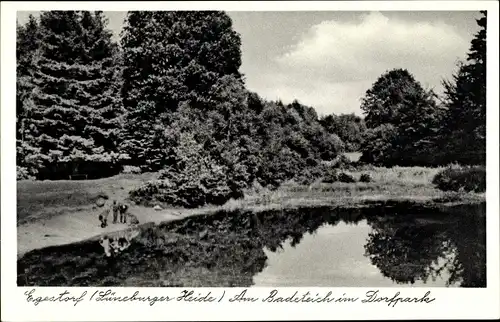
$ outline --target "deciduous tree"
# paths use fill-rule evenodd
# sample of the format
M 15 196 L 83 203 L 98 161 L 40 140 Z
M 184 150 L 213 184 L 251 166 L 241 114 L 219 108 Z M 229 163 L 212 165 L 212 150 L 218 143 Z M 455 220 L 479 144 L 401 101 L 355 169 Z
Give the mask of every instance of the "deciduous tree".
M 373 141 L 383 141 L 380 145 L 365 141 L 362 148 L 363 153 L 361 160 L 368 161 L 376 160 L 372 157 L 378 154 L 378 163 L 389 165 L 428 165 L 436 162 L 433 155 L 435 147 L 434 141 L 439 130 L 441 113 L 435 100 L 434 92 L 425 90 L 409 71 L 405 69 L 393 69 L 380 76 L 363 98 L 361 108 L 366 114 L 365 120 L 367 127 L 371 130 L 366 140 Z M 372 149 L 382 145 L 390 154 Z M 377 130 L 380 125 L 391 129 L 390 135 L 386 135 L 387 131 L 383 129 Z M 382 136 L 373 136 L 378 134 Z
M 124 80 L 122 93 L 124 106 L 128 112 L 126 120 L 122 149 L 128 152 L 136 164 L 148 164 L 150 169 L 162 168 L 161 162 L 153 161 L 165 157 L 154 148 L 161 134 L 152 124 L 162 125 L 171 122 L 169 114 L 177 109 L 182 102 L 188 102 L 192 105 L 208 102 L 210 90 L 222 76 L 229 75 L 240 78 L 239 68 L 241 64 L 240 37 L 232 28 L 232 21 L 226 13 L 215 11 L 158 11 L 154 12 L 128 12 L 121 42 L 124 52 L 124 68 L 123 72 Z

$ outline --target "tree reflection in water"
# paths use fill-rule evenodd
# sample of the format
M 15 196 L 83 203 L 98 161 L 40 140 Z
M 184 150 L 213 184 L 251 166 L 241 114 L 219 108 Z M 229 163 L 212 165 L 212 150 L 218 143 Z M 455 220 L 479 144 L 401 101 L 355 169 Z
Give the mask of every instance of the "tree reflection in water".
M 268 260 L 264 248 L 277 253 L 288 241 L 293 248 L 302 241 L 305 234 L 314 234 L 322 226 L 343 223 L 354 226 L 365 219 L 372 228 L 365 246 L 365 254 L 384 276 L 400 284 L 413 283 L 435 278 L 446 271 L 448 276 L 448 285 L 458 284 L 463 287 L 486 287 L 485 205 L 449 208 L 446 213 L 402 204 L 395 204 L 353 209 L 312 208 L 265 211 L 257 213 L 237 211 L 227 212 L 222 211 L 213 215 L 199 216 L 146 228 L 121 257 L 106 260 L 97 241 L 90 241 L 32 251 L 18 261 L 18 285 L 59 286 L 79 285 L 179 286 L 206 287 L 229 286 L 247 287 L 253 285 L 253 276 L 263 271 Z
M 369 257 L 372 263 L 387 277 L 399 284 L 414 283 L 418 280 L 426 283 L 430 277 L 434 280 L 446 271 L 449 276 L 446 285 L 450 286 L 456 283 L 462 287 L 486 287 L 485 204 L 474 206 L 464 206 L 449 208 L 446 214 L 435 214 L 429 216 L 424 212 L 421 216 L 412 214 L 381 217 L 369 217 L 368 221 L 373 229 L 365 246 L 365 256 Z

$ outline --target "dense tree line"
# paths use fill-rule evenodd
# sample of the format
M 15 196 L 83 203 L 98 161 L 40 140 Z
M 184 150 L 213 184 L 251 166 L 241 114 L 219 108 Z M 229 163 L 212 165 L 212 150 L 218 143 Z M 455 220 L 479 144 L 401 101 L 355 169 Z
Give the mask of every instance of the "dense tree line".
M 333 114 L 327 115 L 321 118 L 320 122 L 327 131 L 338 136 L 344 143 L 346 152 L 357 152 L 359 151 L 364 140 L 364 134 L 367 129 L 364 118 L 363 118 L 352 113 L 350 114 L 345 114 L 337 115 Z
M 343 149 L 343 143 L 338 137 L 323 128 L 314 109 L 296 101 L 291 104 L 267 101 L 246 89 L 239 68 L 241 64 L 241 39 L 233 29 L 231 19 L 224 12 L 128 12 L 119 44 L 114 43 L 101 12 L 53 11 L 42 13 L 38 21 L 32 17 L 26 25 L 18 27 L 18 91 L 18 170 L 41 179 L 67 178 L 71 174 L 85 173 L 95 177 L 113 174 L 125 165 L 139 167 L 144 171 L 160 171 L 160 181 L 154 183 L 169 202 L 194 204 L 219 203 L 241 194 L 244 188 L 256 181 L 264 185 L 276 186 L 325 160 L 334 159 Z M 203 200 L 188 200 L 197 193 Z
M 473 41 L 467 63 L 463 64 L 452 82 L 446 82 L 445 104 L 438 104 L 434 93 L 425 90 L 407 69 L 394 69 L 381 76 L 367 92 L 361 106 L 365 114 L 364 119 L 355 115 L 330 115 L 320 118 L 313 108 L 295 101 L 290 104 L 265 100 L 247 89 L 239 69 L 241 64 L 241 40 L 227 13 L 214 11 L 128 12 L 119 43 L 114 42 L 102 12 L 74 11 L 52 11 L 42 13 L 38 20 L 31 16 L 25 25 L 17 25 L 17 161 L 19 178 L 61 179 L 73 174 L 87 174 L 90 178 L 116 174 L 124 165 L 146 171 L 160 171 L 159 180 L 134 191 L 136 197 L 158 195 L 169 203 L 188 205 L 225 202 L 228 198 L 240 196 L 244 188 L 256 182 L 266 186 L 278 186 L 286 180 L 320 175 L 323 162 L 333 160 L 343 152 L 363 151 L 362 161 L 384 165 L 432 165 L 452 162 L 484 163 L 485 137 L 485 42 L 486 14 L 478 22 L 482 29 Z M 190 200 L 196 194 L 200 200 Z

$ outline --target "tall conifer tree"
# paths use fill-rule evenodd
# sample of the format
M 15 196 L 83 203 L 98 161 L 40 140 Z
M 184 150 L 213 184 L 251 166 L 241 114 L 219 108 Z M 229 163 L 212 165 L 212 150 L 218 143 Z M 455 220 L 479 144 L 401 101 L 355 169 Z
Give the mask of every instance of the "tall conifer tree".
M 18 174 L 23 178 L 32 177 L 37 174 L 37 170 L 41 165 L 41 160 L 37 157 L 38 151 L 27 138 L 29 131 L 27 119 L 33 106 L 33 99 L 32 95 L 34 88 L 33 79 L 40 53 L 41 34 L 39 24 L 36 18 L 32 15 L 29 15 L 28 22 L 24 25 L 17 24 L 16 73 L 16 133 L 17 145 L 16 161 L 18 168 Z
M 117 89 L 113 83 L 116 75 L 115 57 L 117 49 L 111 38 L 111 34 L 106 28 L 106 21 L 101 12 L 52 11 L 42 13 L 40 20 L 41 35 L 40 58 L 37 63 L 34 79 L 33 106 L 29 113 L 29 131 L 26 136 L 28 141 L 38 148 L 40 154 L 36 157 L 43 160 L 44 164 L 41 177 L 64 177 L 68 174 L 89 171 L 78 168 L 98 163 L 103 171 L 109 170 L 101 165 L 111 165 L 118 161 L 121 157 L 116 148 L 116 143 L 119 126 L 120 108 Z
M 447 109 L 442 131 L 441 149 L 444 153 L 444 162 L 456 162 L 468 164 L 484 164 L 486 160 L 486 39 L 487 17 L 486 11 L 481 11 L 482 17 L 476 21 L 480 29 L 472 41 L 466 62 L 460 65 L 458 73 L 453 76 L 453 82 L 445 81 L 445 104 Z

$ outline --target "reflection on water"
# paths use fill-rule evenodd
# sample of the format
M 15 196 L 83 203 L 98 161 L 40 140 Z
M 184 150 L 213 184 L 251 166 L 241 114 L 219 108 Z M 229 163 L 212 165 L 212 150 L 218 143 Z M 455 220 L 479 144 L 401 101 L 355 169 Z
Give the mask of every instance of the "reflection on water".
M 469 287 L 486 287 L 485 205 L 450 208 L 448 213 L 441 213 L 434 210 L 412 209 L 386 209 L 384 217 L 379 214 L 370 215 L 369 210 L 333 213 L 324 225 L 305 236 L 301 236 L 302 241 L 298 244 L 291 239 L 287 240 L 275 251 L 265 249 L 268 259 L 266 268 L 254 277 L 254 285 L 259 286 L 363 286 L 392 287 L 396 286 Z
M 351 225 L 342 222 L 334 226 L 324 225 L 312 234 L 305 235 L 300 244 L 293 247 L 290 242 L 285 242 L 281 249 L 274 252 L 264 249 L 268 259 L 268 266 L 254 277 L 255 286 L 359 286 L 388 287 L 395 286 L 398 282 L 412 286 L 428 286 L 441 287 L 446 285 L 449 274 L 434 275 L 435 279 L 428 282 L 428 277 L 437 271 L 446 261 L 449 255 L 445 253 L 437 254 L 435 265 L 428 265 L 429 258 L 422 258 L 426 255 L 417 248 L 404 254 L 404 247 L 397 244 L 405 244 L 402 239 L 410 236 L 387 236 L 387 241 L 382 241 L 365 219 L 357 224 Z
M 366 238 L 371 229 L 364 219 L 357 224 L 352 225 L 341 222 L 335 225 L 324 224 L 312 234 L 306 234 L 300 243 L 292 246 L 290 241 L 283 242 L 282 248 L 274 252 L 264 248 L 268 261 L 268 266 L 254 277 L 255 286 L 312 286 L 379 285 L 386 281 L 383 277 L 379 279 L 380 273 L 376 266 L 371 265 L 370 260 L 363 255 Z
M 486 287 L 485 203 L 478 205 L 448 207 L 445 212 L 434 209 L 397 204 L 357 209 L 338 209 L 322 208 L 269 211 L 257 213 L 220 213 L 209 216 L 198 216 L 147 229 L 125 254 L 109 262 L 88 245 L 86 249 L 92 260 L 76 265 L 72 258 L 79 256 L 83 246 L 61 249 L 56 247 L 27 254 L 18 264 L 21 273 L 18 277 L 18 285 L 93 285 L 214 287 L 219 286 L 273 286 L 390 287 L 399 286 L 466 287 Z M 58 260 L 58 269 L 65 273 L 63 278 L 54 273 L 54 261 L 48 260 L 56 254 L 68 260 Z

